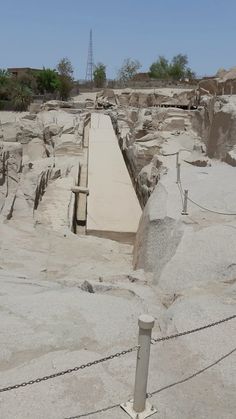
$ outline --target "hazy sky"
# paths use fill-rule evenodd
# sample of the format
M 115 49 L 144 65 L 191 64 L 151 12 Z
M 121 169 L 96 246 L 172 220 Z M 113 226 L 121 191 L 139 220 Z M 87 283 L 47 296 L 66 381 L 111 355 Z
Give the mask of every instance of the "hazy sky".
M 143 66 L 141 71 L 146 71 L 154 60 L 160 55 L 165 55 L 168 59 L 179 52 L 188 54 L 190 66 L 200 75 L 215 73 L 219 67 L 229 68 L 236 65 L 236 26 L 235 22 L 236 10 L 236 0 L 79 0 L 0 0 L 0 68 L 13 67 L 55 67 L 60 58 L 66 56 L 71 59 L 77 78 L 85 78 L 90 27 L 93 31 L 95 63 L 100 61 L 106 64 L 108 77 L 114 77 L 124 58 L 131 57 L 139 59 Z

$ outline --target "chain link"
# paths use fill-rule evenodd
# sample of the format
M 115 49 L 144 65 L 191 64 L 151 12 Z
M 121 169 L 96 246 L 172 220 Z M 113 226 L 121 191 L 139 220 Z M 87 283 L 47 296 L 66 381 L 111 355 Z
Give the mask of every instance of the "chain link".
M 201 331 L 205 329 L 213 327 L 236 318 L 236 314 L 218 321 L 205 325 L 197 328 L 182 332 L 167 336 L 158 338 L 153 338 L 151 339 L 151 343 L 153 344 L 164 341 L 173 339 L 179 337 L 194 333 Z
M 124 350 L 100 359 L 69 369 L 62 371 L 49 375 L 18 384 L 10 386 L 4 388 L 0 388 L 0 393 L 3 392 L 9 391 L 20 388 L 20 387 L 24 387 L 45 381 L 74 372 L 105 362 L 125 355 L 127 354 L 138 350 L 139 346 L 135 346 L 126 350 Z
M 193 374 L 173 383 L 167 385 L 152 392 L 147 394 L 147 398 L 151 398 L 155 395 L 161 392 L 176 386 L 180 384 L 182 384 L 194 378 L 208 370 L 213 367 L 217 365 L 225 359 L 230 356 L 236 352 L 236 347 L 229 352 L 207 366 L 198 371 L 194 372 Z
M 80 414 L 76 416 L 65 418 L 66 419 L 76 419 L 84 417 L 88 417 L 88 416 L 104 412 L 115 408 L 120 407 L 120 404 L 115 404 L 110 406 L 109 406 L 105 408 L 99 409 L 95 411 L 89 412 L 84 414 Z
M 31 380 L 18 384 L 2 388 L 0 388 L 0 393 L 9 391 L 20 388 L 20 387 L 24 387 L 45 381 L 78 371 L 116 358 L 123 356 L 127 354 L 138 350 L 140 346 L 135 346 L 128 349 L 91 362 L 77 366 L 73 368 L 62 371 L 49 375 L 35 379 Z M 226 318 L 203 326 L 190 330 L 163 337 L 151 339 L 151 343 L 154 344 L 159 342 L 168 340 L 190 334 L 195 333 L 208 328 L 213 327 L 236 318 L 236 314 Z
M 231 355 L 236 352 L 236 347 L 229 352 L 210 364 L 205 367 L 182 379 L 169 384 L 154 391 L 146 394 L 146 398 L 149 399 L 153 397 L 155 395 L 161 392 L 176 386 L 180 384 L 182 384 L 194 378 L 215 366 Z M 104 412 L 120 406 L 120 404 L 115 404 L 105 408 L 94 411 L 88 413 L 80 414 L 76 416 L 65 418 L 66 419 L 77 419 Z M 126 398 L 129 399 L 129 397 Z

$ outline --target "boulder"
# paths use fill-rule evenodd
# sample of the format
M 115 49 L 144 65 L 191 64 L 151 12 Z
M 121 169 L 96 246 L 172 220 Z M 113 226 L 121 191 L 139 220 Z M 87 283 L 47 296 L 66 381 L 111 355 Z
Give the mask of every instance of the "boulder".
M 233 149 L 236 144 L 236 101 L 234 96 L 225 98 L 218 97 L 214 104 L 212 117 L 209 126 L 207 142 L 207 153 L 209 157 L 213 157 L 218 158 L 225 159 L 228 152 Z
M 97 109 L 102 108 L 106 109 L 111 108 L 117 105 L 116 95 L 112 89 L 104 89 L 104 90 L 98 93 L 97 94 L 96 99 L 95 106 Z
M 65 101 L 56 100 L 52 100 L 47 102 L 42 105 L 41 106 L 41 110 L 45 110 L 49 111 L 54 110 L 58 110 L 60 108 L 73 108 L 73 103 Z
M 83 282 L 80 287 L 82 290 L 90 293 L 94 293 L 94 291 L 93 287 L 90 282 L 88 282 L 87 280 Z
M 61 131 L 61 127 L 55 123 L 45 126 L 45 127 L 43 131 L 43 136 L 46 143 L 50 143 L 51 138 L 54 136 L 58 135 Z
M 177 130 L 184 131 L 185 127 L 185 122 L 184 118 L 180 118 L 170 117 L 171 118 L 166 119 L 162 126 L 162 130 L 168 131 L 172 132 L 171 131 Z
M 155 272 L 155 277 L 157 281 L 165 264 L 169 261 L 174 254 L 183 234 L 183 228 L 180 222 L 167 215 L 167 206 L 168 194 L 164 186 L 160 182 L 158 184 L 148 201 L 141 218 L 134 248 L 134 266 L 136 270 L 141 268 L 148 272 Z
M 56 138 L 55 141 L 55 154 L 57 155 L 68 154 L 81 154 L 81 149 L 82 145 L 81 143 L 81 139 L 82 138 L 77 135 L 73 134 L 62 134 L 62 135 Z
M 30 162 L 43 158 L 47 158 L 47 154 L 44 142 L 41 138 L 33 138 L 28 144 L 24 144 L 23 147 L 23 163 Z
M 38 120 L 35 120 L 21 119 L 19 123 L 19 131 L 18 131 L 16 136 L 16 140 L 22 144 L 26 144 L 30 142 L 33 138 L 43 138 L 43 135 L 42 130 L 37 121 Z
M 19 135 L 20 131 L 20 129 L 17 123 L 18 122 L 11 123 L 13 122 L 7 122 L 1 125 L 0 126 L 0 135 L 1 139 L 5 142 L 15 142 L 18 135 Z

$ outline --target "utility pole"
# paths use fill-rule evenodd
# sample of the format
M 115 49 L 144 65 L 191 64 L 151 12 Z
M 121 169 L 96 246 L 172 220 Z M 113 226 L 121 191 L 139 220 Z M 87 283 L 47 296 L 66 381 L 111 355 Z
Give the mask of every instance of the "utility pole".
M 87 64 L 86 73 L 86 81 L 90 81 L 92 85 L 93 79 L 94 64 L 93 53 L 93 43 L 92 32 L 92 28 L 90 31 L 89 45 L 88 52 Z

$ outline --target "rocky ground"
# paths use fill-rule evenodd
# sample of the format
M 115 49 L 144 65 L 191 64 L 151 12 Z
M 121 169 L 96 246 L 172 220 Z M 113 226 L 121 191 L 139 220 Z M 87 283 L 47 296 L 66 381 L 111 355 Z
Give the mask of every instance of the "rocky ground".
M 236 213 L 235 167 L 227 161 L 227 155 L 234 154 L 234 98 L 222 97 L 212 103 L 211 99 L 204 99 L 198 110 L 147 106 L 149 99 L 142 94 L 136 102 L 121 104 L 117 96 L 104 99 L 113 105 L 109 110 L 100 110 L 110 114 L 135 187 L 144 210 L 134 247 L 113 241 L 72 233 L 74 196 L 70 188 L 77 183 L 83 160 L 83 134 L 89 107 L 94 106 L 95 99 L 91 94 L 87 102 L 80 97 L 80 109 L 47 105 L 37 114 L 0 113 L 1 156 L 0 163 L 0 282 L 0 315 L 1 321 L 0 388 L 74 367 L 136 345 L 137 341 L 137 319 L 140 314 L 147 313 L 155 317 L 154 336 L 161 336 L 197 327 L 235 314 L 236 286 L 235 232 L 236 215 L 223 215 L 207 211 L 188 201 L 188 215 L 182 215 L 181 185 L 176 185 L 176 154 L 180 149 L 181 179 L 183 189 L 188 189 L 190 198 L 202 206 L 217 212 Z M 235 415 L 235 352 L 216 365 L 212 364 L 235 348 L 235 320 L 195 334 L 153 345 L 151 355 L 148 391 L 160 390 L 151 400 L 159 412 L 152 417 L 185 419 L 196 418 L 233 419 Z M 120 358 L 51 380 L 16 390 L 0 393 L 0 417 L 5 419 L 48 418 L 69 418 L 127 400 L 133 393 L 136 353 L 131 353 Z M 125 418 L 126 414 L 119 408 L 87 417 L 112 418 Z M 193 374 L 208 366 L 207 370 L 192 378 Z M 231 123 L 224 129 L 229 114 Z M 186 378 L 186 382 L 176 383 Z

